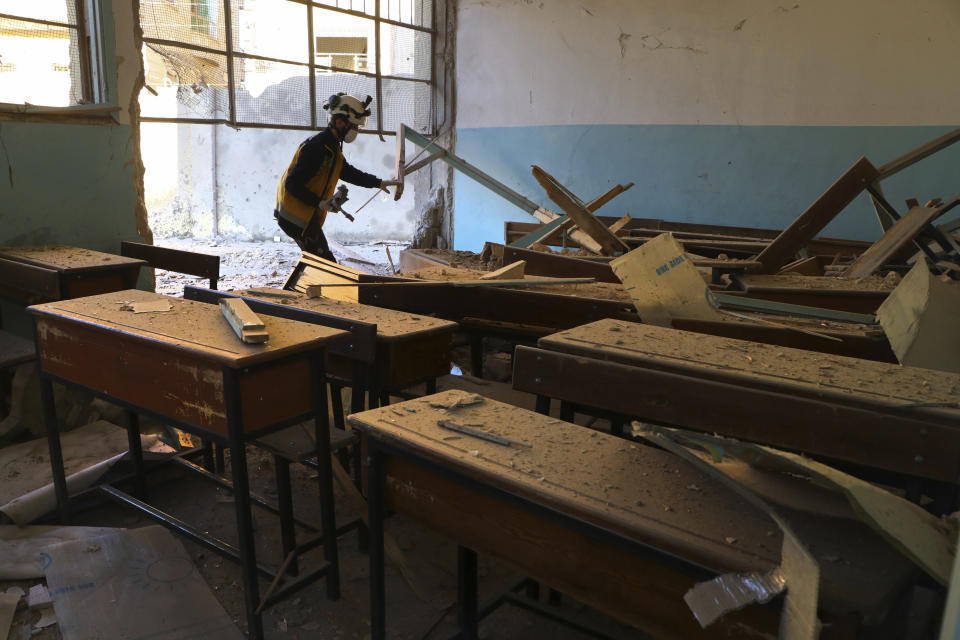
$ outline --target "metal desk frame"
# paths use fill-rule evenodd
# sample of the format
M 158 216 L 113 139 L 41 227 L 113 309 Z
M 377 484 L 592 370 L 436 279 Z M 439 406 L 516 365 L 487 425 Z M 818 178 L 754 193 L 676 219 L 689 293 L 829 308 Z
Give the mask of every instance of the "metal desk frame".
M 129 446 L 136 470 L 134 496 L 128 496 L 114 487 L 104 487 L 106 494 L 135 508 L 164 525 L 239 563 L 243 571 L 244 598 L 249 637 L 263 638 L 263 623 L 258 608 L 260 604 L 258 576 L 273 577 L 274 572 L 257 565 L 245 447 L 247 441 L 314 417 L 319 461 L 330 460 L 329 424 L 324 370 L 325 346 L 236 369 L 226 365 L 222 366 L 227 435 L 170 416 L 144 409 L 123 399 L 85 386 L 81 381 L 68 379 L 44 371 L 42 355 L 37 342 L 42 403 L 50 453 L 52 471 L 60 521 L 66 524 L 70 519 L 70 508 L 52 386 L 53 381 L 85 391 L 123 407 Z M 184 430 L 232 448 L 231 465 L 239 548 L 235 549 L 148 505 L 145 468 L 139 434 L 139 413 L 174 423 Z M 310 363 L 312 410 L 245 434 L 241 417 L 241 397 L 239 391 L 239 374 L 272 367 L 289 360 L 308 358 Z M 326 575 L 327 597 L 334 601 L 341 595 L 332 476 L 330 464 L 319 464 L 318 469 L 325 562 L 323 566 L 300 580 L 303 584 Z

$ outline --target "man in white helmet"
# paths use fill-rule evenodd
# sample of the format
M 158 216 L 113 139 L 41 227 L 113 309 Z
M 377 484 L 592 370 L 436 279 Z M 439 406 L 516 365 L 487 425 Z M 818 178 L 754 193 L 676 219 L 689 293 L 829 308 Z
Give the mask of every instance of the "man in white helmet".
M 322 229 L 328 211 L 334 208 L 332 199 L 339 179 L 363 187 L 385 189 L 400 182 L 393 180 L 384 180 L 355 168 L 343 159 L 342 144 L 355 141 L 359 128 L 364 126 L 370 112 L 369 105 L 372 99 L 369 95 L 364 102 L 343 92 L 330 97 L 323 107 L 331 113 L 327 129 L 301 142 L 278 186 L 274 216 L 283 232 L 293 238 L 301 249 L 335 262 Z

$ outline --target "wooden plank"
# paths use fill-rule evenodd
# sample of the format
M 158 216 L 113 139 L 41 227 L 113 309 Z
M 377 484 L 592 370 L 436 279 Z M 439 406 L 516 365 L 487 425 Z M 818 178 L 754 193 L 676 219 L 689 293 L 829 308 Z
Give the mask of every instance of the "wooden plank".
M 960 197 L 938 207 L 914 207 L 901 218 L 878 240 L 852 264 L 844 273 L 843 277 L 856 278 L 868 276 L 887 263 L 912 242 L 922 230 L 943 213 L 960 203 Z
M 614 198 L 633 187 L 634 183 L 631 182 L 626 185 L 617 184 L 607 192 L 587 204 L 587 209 L 592 212 L 595 211 Z
M 960 129 L 956 129 L 927 143 L 880 167 L 879 172 L 878 179 L 885 179 L 923 159 L 955 143 L 960 140 Z
M 739 296 L 715 291 L 714 296 L 723 308 L 735 309 L 815 318 L 866 325 L 876 324 L 876 318 L 872 315 L 854 313 L 830 309 L 778 302 L 745 296 Z
M 221 313 L 241 340 L 246 343 L 253 344 L 265 342 L 269 339 L 269 333 L 265 330 L 264 323 L 247 305 L 241 298 L 222 298 L 219 305 Z
M 802 258 L 786 265 L 778 271 L 778 274 L 787 274 L 791 273 L 812 276 L 823 276 L 823 270 L 817 256 L 811 256 L 807 258 Z
M 527 248 L 536 243 L 546 243 L 552 240 L 555 235 L 573 226 L 573 220 L 567 216 L 558 216 L 558 217 L 535 229 L 517 240 L 511 242 L 509 246 Z
M 450 266 L 449 262 L 426 253 L 422 250 L 416 249 L 407 249 L 401 251 L 399 256 L 400 274 L 412 271 L 417 271 L 421 269 L 439 266 Z
M 631 219 L 630 214 L 626 214 L 619 219 L 613 224 L 609 228 L 610 232 L 616 234 L 624 227 L 628 224 Z
M 152 267 L 174 272 L 187 274 L 205 278 L 209 280 L 212 289 L 216 289 L 216 284 L 219 278 L 220 256 L 127 241 L 121 241 L 121 255 L 144 260 Z
M 786 229 L 761 252 L 757 258 L 764 266 L 767 272 L 772 272 L 782 267 L 825 227 L 834 217 L 860 194 L 868 184 L 879 178 L 879 171 L 863 156 L 816 200 Z
M 492 272 L 490 272 L 480 277 L 481 280 L 505 280 L 515 278 L 523 278 L 526 264 L 525 260 L 518 260 L 504 266 Z
M 579 229 L 574 229 L 568 233 L 569 238 L 576 242 L 582 248 L 597 254 L 601 254 L 603 250 L 601 245 L 586 233 Z M 561 216 L 554 212 L 544 208 L 539 208 L 533 212 L 533 216 L 543 223 L 549 223 L 569 216 Z M 557 241 L 553 240 L 554 244 Z
M 841 331 L 819 328 L 817 332 L 835 338 L 841 338 L 840 342 L 821 338 L 786 327 L 779 327 L 745 322 L 723 321 L 710 321 L 687 318 L 672 318 L 671 327 L 681 330 L 749 341 L 783 346 L 793 348 L 891 363 L 896 363 L 897 359 L 892 350 L 890 344 L 884 336 L 852 331 Z M 807 325 L 798 325 L 802 329 Z
M 629 247 L 598 220 L 583 206 L 573 201 L 563 190 L 556 179 L 534 164 L 532 171 L 534 176 L 547 192 L 548 196 L 562 208 L 577 224 L 580 228 L 597 242 L 608 255 L 629 251 Z
M 538 209 L 538 205 L 503 184 L 481 170 L 445 149 L 404 124 L 404 135 L 406 139 L 423 148 L 433 147 L 445 152 L 441 159 L 448 164 L 528 213 L 532 213 Z
M 405 157 L 406 125 L 401 125 L 397 133 L 396 138 L 395 169 L 395 180 L 400 183 L 395 187 L 394 200 L 398 201 L 401 197 L 404 191 L 405 169 L 406 162 Z

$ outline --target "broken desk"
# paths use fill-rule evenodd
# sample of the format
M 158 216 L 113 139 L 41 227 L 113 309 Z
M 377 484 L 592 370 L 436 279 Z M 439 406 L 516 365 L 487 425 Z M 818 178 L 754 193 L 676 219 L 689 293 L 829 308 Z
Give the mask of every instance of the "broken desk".
M 258 567 L 254 547 L 245 442 L 303 420 L 314 419 L 320 461 L 329 459 L 329 425 L 324 379 L 325 347 L 333 340 L 345 337 L 345 332 L 276 318 L 264 318 L 271 340 L 254 346 L 240 342 L 216 306 L 135 290 L 123 291 L 29 307 L 35 320 L 37 349 L 42 381 L 41 390 L 60 520 L 66 522 L 70 517 L 68 491 L 64 475 L 51 381 L 56 381 L 88 391 L 124 407 L 130 447 L 137 473 L 135 497 L 111 487 L 102 487 L 109 496 L 138 509 L 213 550 L 237 561 L 242 565 L 249 636 L 263 638 L 262 620 L 256 609 L 259 603 L 258 573 L 266 571 Z M 139 435 L 138 414 L 147 414 L 230 448 L 239 549 L 212 539 L 146 504 L 146 481 Z M 340 596 L 331 470 L 329 465 L 318 465 L 326 564 L 322 569 L 330 599 Z M 132 312 L 142 305 L 159 310 L 139 313 Z
M 644 421 L 710 432 L 815 455 L 912 478 L 923 478 L 943 483 L 948 496 L 955 491 L 960 473 L 960 425 L 956 401 L 960 385 L 960 375 L 664 328 L 612 320 L 603 320 L 541 338 L 537 348 L 518 347 L 514 357 L 514 388 L 537 394 L 539 409 L 546 410 L 552 397 L 579 406 L 601 409 Z
M 350 423 L 361 431 L 368 456 L 367 494 L 370 512 L 371 638 L 382 640 L 386 631 L 383 540 L 385 511 L 407 515 L 458 543 L 458 618 L 463 638 L 476 638 L 479 619 L 496 605 L 477 607 L 477 552 L 491 555 L 532 578 L 660 639 L 720 638 L 745 627 L 775 636 L 779 616 L 776 605 L 748 607 L 703 631 L 684 602 L 683 594 L 697 582 L 730 571 L 768 571 L 780 562 L 781 531 L 766 514 L 697 469 L 665 451 L 593 431 L 523 409 L 460 391 L 452 390 L 349 416 Z M 821 607 L 825 619 L 837 622 L 823 636 L 849 637 L 851 618 L 878 619 L 870 615 L 883 611 L 916 569 L 864 525 L 847 519 L 836 530 L 837 518 L 798 514 L 804 534 L 822 564 Z M 536 610 L 538 602 L 514 592 L 506 601 Z M 467 427 L 468 433 L 448 430 L 439 424 L 445 420 Z M 469 430 L 483 431 L 513 446 L 470 435 Z M 835 555 L 845 562 L 828 562 Z

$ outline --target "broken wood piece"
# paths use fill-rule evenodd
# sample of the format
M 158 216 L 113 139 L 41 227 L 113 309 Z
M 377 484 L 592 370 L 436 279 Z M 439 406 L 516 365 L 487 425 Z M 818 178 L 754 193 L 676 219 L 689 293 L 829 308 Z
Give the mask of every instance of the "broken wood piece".
M 130 310 L 134 313 L 167 312 L 172 310 L 172 306 L 170 302 L 165 300 L 155 300 L 157 301 L 137 302 L 130 305 Z
M 786 229 L 777 236 L 757 257 L 768 273 L 777 270 L 786 264 L 805 246 L 832 220 L 870 184 L 879 177 L 879 171 L 863 156 L 819 197 Z
M 586 250 L 599 255 L 603 253 L 603 248 L 598 242 L 580 229 L 569 231 L 568 235 L 570 239 L 574 240 L 582 248 Z M 543 208 L 539 208 L 531 214 L 538 220 L 543 223 L 550 223 L 570 217 L 568 216 L 562 216 L 552 211 Z
M 449 399 L 444 401 L 436 400 L 430 400 L 428 405 L 434 408 L 439 408 L 448 410 L 477 405 L 484 403 L 484 397 L 477 394 L 464 394 L 452 400 Z
M 526 264 L 525 260 L 519 260 L 486 274 L 480 277 L 481 280 L 500 280 L 514 278 L 523 278 Z
M 534 164 L 532 171 L 534 176 L 547 192 L 548 196 L 562 208 L 576 223 L 579 227 L 599 244 L 607 255 L 614 255 L 618 253 L 625 253 L 629 251 L 629 247 L 602 223 L 584 206 L 574 201 L 567 193 L 565 188 L 552 176 Z
M 592 213 L 614 198 L 615 197 L 628 190 L 635 184 L 631 182 L 626 185 L 616 185 L 604 194 L 586 204 L 586 209 Z
M 908 245 L 934 220 L 947 211 L 960 204 L 960 196 L 945 204 L 934 207 L 914 207 L 901 218 L 878 240 L 872 245 L 844 272 L 843 277 L 854 278 L 864 277 L 870 275 L 897 256 Z
M 626 214 L 612 224 L 609 228 L 610 232 L 615 234 L 619 232 L 631 219 L 630 214 Z
M 306 293 L 309 298 L 315 298 L 324 297 L 323 289 L 339 287 L 388 288 L 393 288 L 434 286 L 458 288 L 481 287 L 513 287 L 559 286 L 575 284 L 586 284 L 595 282 L 596 278 L 543 278 L 539 279 L 472 280 L 451 281 L 433 280 L 428 280 L 385 282 L 338 283 L 321 285 L 310 285 L 306 287 Z
M 260 319 L 247 305 L 241 298 L 222 298 L 220 302 L 220 309 L 222 314 L 239 338 L 245 343 L 253 344 L 265 342 L 269 339 L 269 334 L 266 330 L 264 324 Z
M 405 132 L 405 125 L 401 125 L 398 129 L 396 137 L 395 174 L 395 179 L 399 184 L 395 185 L 394 200 L 398 201 L 402 196 L 404 189 L 405 167 L 406 163 L 405 154 L 405 143 L 406 139 Z
M 778 271 L 778 275 L 788 274 L 792 273 L 811 276 L 823 276 L 824 274 L 818 256 L 812 256 L 799 259 L 785 266 Z
M 527 248 L 537 243 L 541 243 L 545 244 L 558 234 L 573 227 L 573 220 L 567 216 L 559 216 L 528 233 L 519 239 L 511 243 L 510 246 L 522 248 Z

